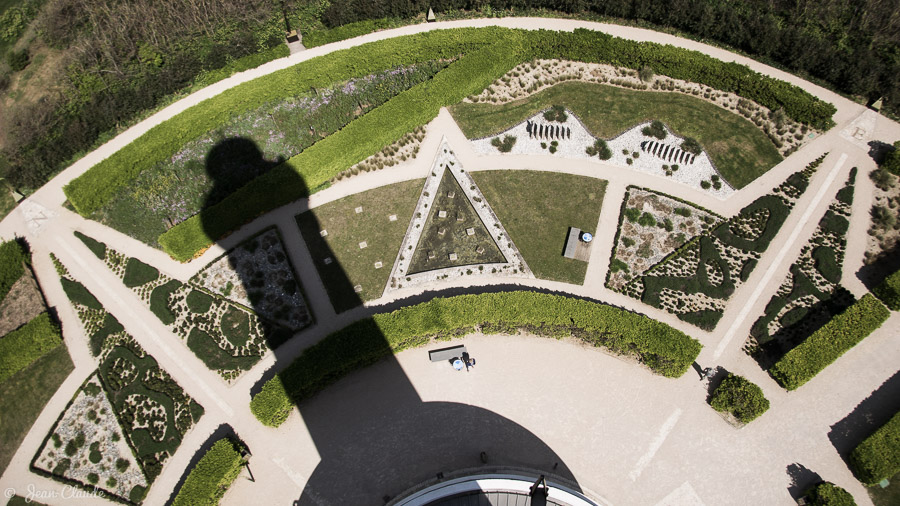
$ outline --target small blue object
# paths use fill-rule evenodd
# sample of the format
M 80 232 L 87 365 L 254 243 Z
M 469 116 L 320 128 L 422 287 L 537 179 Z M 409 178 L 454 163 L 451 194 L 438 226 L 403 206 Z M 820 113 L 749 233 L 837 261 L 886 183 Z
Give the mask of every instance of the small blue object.
M 587 243 L 591 242 L 593 238 L 592 234 L 588 232 L 583 232 L 582 237 L 583 242 Z
M 457 371 L 461 371 L 464 367 L 464 363 L 461 359 L 457 359 L 453 361 L 453 366 Z

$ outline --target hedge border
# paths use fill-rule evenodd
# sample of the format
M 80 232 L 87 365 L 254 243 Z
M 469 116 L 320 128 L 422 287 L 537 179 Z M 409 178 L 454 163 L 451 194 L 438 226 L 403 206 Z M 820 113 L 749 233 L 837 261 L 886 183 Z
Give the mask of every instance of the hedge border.
M 195 506 L 204 505 L 215 506 L 240 473 L 244 464 L 242 453 L 243 448 L 241 444 L 230 437 L 225 437 L 215 442 L 191 470 L 172 502 L 173 506 Z
M 775 363 L 770 372 L 774 379 L 789 391 L 799 388 L 878 328 L 890 317 L 890 310 L 871 294 L 867 293 L 854 304 L 817 330 L 799 345 L 791 350 Z
M 403 350 L 427 344 L 432 336 L 448 336 L 473 331 L 480 327 L 482 332 L 493 333 L 524 327 L 533 332 L 554 337 L 572 336 L 595 346 L 602 346 L 613 352 L 634 355 L 654 372 L 667 377 L 678 377 L 688 370 L 702 348 L 699 342 L 678 330 L 640 314 L 600 303 L 563 296 L 526 291 L 518 291 L 456 296 L 442 298 L 365 318 L 332 333 L 305 351 L 289 365 L 266 383 L 251 401 L 251 411 L 264 425 L 277 426 L 284 422 L 296 404 L 317 393 L 344 376 Z
M 892 477 L 900 471 L 900 412 L 898 412 L 885 424 L 859 444 L 851 453 L 849 459 L 850 467 L 856 477 L 863 483 L 870 486 L 875 485 L 881 481 Z

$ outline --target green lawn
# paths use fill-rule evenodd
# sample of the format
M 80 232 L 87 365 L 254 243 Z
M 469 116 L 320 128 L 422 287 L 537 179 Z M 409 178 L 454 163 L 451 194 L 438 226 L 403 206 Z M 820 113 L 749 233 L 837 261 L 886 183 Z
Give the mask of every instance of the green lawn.
M 900 473 L 889 479 L 890 483 L 889 486 L 882 489 L 880 486 L 868 487 L 867 490 L 870 497 L 875 506 L 895 506 L 900 504 Z
M 0 385 L 0 451 L 0 475 L 5 470 L 19 445 L 46 404 L 74 367 L 65 345 L 61 344 L 24 369 L 19 371 Z
M 546 172 L 497 170 L 470 173 L 474 179 L 534 274 L 540 278 L 576 284 L 583 284 L 588 263 L 577 260 L 564 258 L 562 254 L 569 227 L 575 227 L 594 233 L 598 222 L 607 181 L 581 176 Z
M 478 138 L 498 133 L 522 121 L 550 105 L 564 105 L 577 115 L 593 135 L 608 139 L 641 122 L 658 119 L 679 135 L 696 138 L 707 152 L 722 175 L 733 187 L 742 188 L 780 162 L 782 158 L 769 138 L 750 121 L 703 100 L 681 94 L 630 90 L 606 85 L 566 81 L 527 98 L 501 105 L 460 103 L 450 107 L 450 112 L 468 138 Z
M 306 243 L 335 310 L 341 312 L 382 295 L 425 180 L 419 179 L 378 188 L 347 197 L 321 206 L 297 216 L 297 222 Z M 355 285 L 360 285 L 363 290 L 357 294 L 354 290 Z M 333 258 L 332 264 L 324 264 L 325 257 Z M 380 261 L 383 267 L 376 269 L 373 264 Z M 359 242 L 367 242 L 366 248 L 360 249 Z M 389 215 L 397 215 L 396 221 L 389 221 Z M 319 232 L 324 229 L 328 234 L 323 238 Z M 357 207 L 363 207 L 361 214 L 354 211 Z

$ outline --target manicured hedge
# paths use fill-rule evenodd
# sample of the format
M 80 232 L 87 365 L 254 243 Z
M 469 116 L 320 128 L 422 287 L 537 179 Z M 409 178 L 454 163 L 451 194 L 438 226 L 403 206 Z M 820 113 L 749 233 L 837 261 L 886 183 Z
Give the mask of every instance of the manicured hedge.
M 713 393 L 709 403 L 717 411 L 729 411 L 739 422 L 748 423 L 763 414 L 769 407 L 769 402 L 765 397 L 760 387 L 740 375 L 729 374 L 719 385 Z
M 890 316 L 890 312 L 880 301 L 870 294 L 866 294 L 861 299 L 816 331 L 802 343 L 783 356 L 771 369 L 771 374 L 785 389 L 792 390 L 800 387 L 875 330 Z
M 251 402 L 251 410 L 264 425 L 277 426 L 284 422 L 295 405 L 346 375 L 405 349 L 426 344 L 432 336 L 445 335 L 458 331 L 471 331 L 480 324 L 483 332 L 524 327 L 533 333 L 557 337 L 571 335 L 595 346 L 602 346 L 614 352 L 634 355 L 656 373 L 669 377 L 681 376 L 689 367 L 701 350 L 700 343 L 674 328 L 646 317 L 614 307 L 585 300 L 532 292 L 504 292 L 441 298 L 388 313 L 378 314 L 356 322 L 331 334 L 310 348 L 276 376 L 267 382 Z
M 348 39 L 363 35 L 384 29 L 393 28 L 401 23 L 400 19 L 384 18 L 379 19 L 367 20 L 346 24 L 332 29 L 312 31 L 303 35 L 302 44 L 307 48 L 311 48 L 334 42 Z
M 25 249 L 17 240 L 10 240 L 0 244 L 0 301 L 4 300 L 12 286 L 24 273 L 24 264 L 29 258 L 28 252 Z
M 892 419 L 867 438 L 854 449 L 850 456 L 850 467 L 857 479 L 868 485 L 875 485 L 884 479 L 894 477 L 900 470 L 900 411 L 892 417 Z
M 807 500 L 806 504 L 810 506 L 857 506 L 851 494 L 844 489 L 829 482 L 822 482 L 807 490 L 804 496 Z
M 306 93 L 353 77 L 359 77 L 401 65 L 441 58 L 450 58 L 496 40 L 500 29 L 456 29 L 431 32 L 371 43 L 315 58 L 230 89 L 195 106 L 151 129 L 134 142 L 124 147 L 69 183 L 64 190 L 69 201 L 80 214 L 89 216 L 101 208 L 126 184 L 144 170 L 170 157 L 187 142 L 215 129 L 232 117 L 257 108 L 267 103 Z
M 896 311 L 900 311 L 900 269 L 886 278 L 877 286 L 871 292 L 877 297 L 890 309 Z
M 6 381 L 10 376 L 23 369 L 39 358 L 59 345 L 62 341 L 59 328 L 46 311 L 39 315 L 23 326 L 0 339 L 0 383 Z
M 78 231 L 74 231 L 74 235 L 80 240 L 101 260 L 105 259 L 106 253 L 106 244 L 102 242 L 96 240 Z
M 185 506 L 218 505 L 219 501 L 239 474 L 244 462 L 241 452 L 241 446 L 235 441 L 229 438 L 225 438 L 215 442 L 212 446 L 191 471 L 175 498 L 173 504 L 177 506 Z

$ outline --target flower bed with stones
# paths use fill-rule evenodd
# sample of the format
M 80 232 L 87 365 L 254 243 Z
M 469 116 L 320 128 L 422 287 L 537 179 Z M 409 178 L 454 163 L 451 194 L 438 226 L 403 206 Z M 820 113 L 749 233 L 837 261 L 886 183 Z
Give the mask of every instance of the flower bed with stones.
M 624 201 L 615 245 L 607 281 L 607 287 L 620 292 L 629 281 L 642 275 L 645 271 L 692 238 L 705 233 L 722 221 L 721 217 L 709 211 L 692 204 L 684 202 L 664 194 L 637 187 L 631 186 L 627 191 Z
M 263 318 L 252 310 L 223 296 L 198 286 L 192 282 L 184 283 L 161 273 L 153 267 L 104 246 L 103 252 L 98 255 L 106 264 L 172 332 L 182 338 L 190 350 L 210 368 L 218 373 L 227 381 L 232 381 L 259 361 L 261 357 L 291 337 L 293 329 L 281 323 Z M 228 292 L 228 281 L 233 282 L 229 295 L 242 296 L 250 302 L 258 302 L 263 310 L 271 310 L 274 317 L 304 325 L 311 323 L 311 319 L 304 305 L 294 307 L 289 305 L 295 296 L 301 301 L 299 286 L 293 278 L 285 280 L 285 276 L 293 274 L 277 235 L 269 235 L 271 231 L 249 239 L 226 254 L 224 259 L 236 254 L 245 264 L 257 250 L 265 255 L 265 262 L 249 266 L 254 274 L 237 284 L 231 276 L 238 273 L 224 267 L 223 258 L 213 262 L 218 266 L 204 278 L 212 285 Z M 285 292 L 286 285 L 293 280 L 294 293 Z M 260 248 L 260 237 L 266 237 L 266 247 Z M 87 243 L 92 239 L 78 236 Z M 269 254 L 276 262 L 268 263 Z M 246 282 L 251 288 L 240 289 Z M 272 240 L 276 240 L 280 243 L 275 247 Z M 236 253 L 242 250 L 250 255 Z M 265 279 L 266 273 L 273 277 Z
M 734 94 L 716 90 L 704 85 L 662 76 L 651 75 L 645 80 L 641 79 L 639 72 L 606 64 L 587 63 L 559 60 L 537 60 L 518 65 L 478 95 L 469 97 L 465 101 L 474 102 L 504 103 L 521 99 L 561 82 L 577 80 L 640 90 L 680 93 L 690 95 L 746 117 L 771 138 L 783 156 L 788 156 L 820 133 L 790 119 L 780 111 L 774 111 Z
M 726 302 L 737 287 L 746 282 L 761 256 L 780 229 L 797 200 L 807 188 L 810 177 L 825 155 L 803 170 L 794 174 L 769 194 L 763 196 L 744 208 L 740 213 L 706 233 L 699 235 L 622 287 L 622 293 L 640 300 L 649 305 L 669 311 L 681 319 L 706 330 L 712 330 L 722 316 Z
M 97 358 L 99 369 L 85 385 L 63 414 L 33 462 L 34 468 L 64 479 L 74 481 L 86 486 L 97 486 L 132 502 L 140 502 L 147 488 L 159 475 L 166 460 L 173 455 L 192 426 L 198 422 L 204 411 L 158 364 L 84 286 L 70 275 L 68 271 L 56 258 L 52 257 L 64 289 L 78 316 L 89 342 L 91 353 Z
M 665 127 L 665 139 L 659 139 L 643 132 L 652 125 L 650 121 L 632 127 L 614 138 L 605 141 L 612 155 L 606 163 L 668 178 L 698 190 L 707 192 L 721 199 L 726 199 L 734 193 L 735 189 L 723 180 L 705 150 L 696 155 L 681 149 L 684 139 Z M 543 154 L 560 156 L 566 158 L 599 159 L 589 151 L 598 139 L 592 135 L 574 113 L 565 109 L 566 120 L 560 121 L 548 121 L 544 115 L 549 111 L 542 111 L 496 136 L 471 140 L 474 150 L 481 154 L 498 154 L 505 152 L 512 154 Z M 502 150 L 496 145 L 496 139 L 503 139 L 511 136 L 515 141 L 509 149 Z
M 820 221 L 816 230 L 791 267 L 789 273 L 767 305 L 764 314 L 754 323 L 744 348 L 765 367 L 769 366 L 854 302 L 854 297 L 840 285 L 846 241 L 846 233 L 849 226 L 856 170 L 854 168 L 845 186 L 840 190 Z

